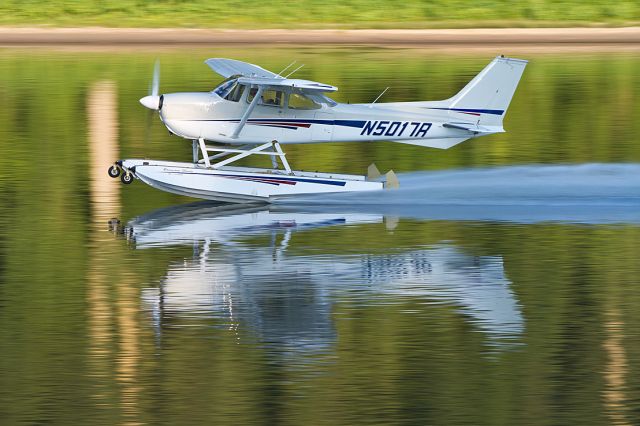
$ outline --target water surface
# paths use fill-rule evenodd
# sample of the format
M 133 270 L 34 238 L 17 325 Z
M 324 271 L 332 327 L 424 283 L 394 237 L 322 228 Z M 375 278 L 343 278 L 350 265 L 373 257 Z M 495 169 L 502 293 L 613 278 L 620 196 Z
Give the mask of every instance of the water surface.
M 314 48 L 86 52 L 6 49 L 0 51 L 0 196 L 0 415 L 4 423 L 277 424 L 637 424 L 639 412 L 640 304 L 640 153 L 639 134 L 640 60 L 632 53 L 524 55 L 530 62 L 504 124 L 509 133 L 473 140 L 446 151 L 386 143 L 287 147 L 289 161 L 295 168 L 362 174 L 371 162 L 400 174 L 401 190 L 380 196 L 332 197 L 270 207 L 222 207 L 160 192 L 138 183 L 125 187 L 106 176 L 106 167 L 117 158 L 142 156 L 189 160 L 191 144 L 171 136 L 137 101 L 147 92 L 155 56 L 162 60 L 161 92 L 208 90 L 221 80 L 201 62 L 208 57 L 235 57 L 278 71 L 295 59 L 307 65 L 297 75 L 339 86 L 336 101 L 371 102 L 388 85 L 385 101 L 447 98 L 492 59 L 481 53 L 448 53 L 414 49 Z

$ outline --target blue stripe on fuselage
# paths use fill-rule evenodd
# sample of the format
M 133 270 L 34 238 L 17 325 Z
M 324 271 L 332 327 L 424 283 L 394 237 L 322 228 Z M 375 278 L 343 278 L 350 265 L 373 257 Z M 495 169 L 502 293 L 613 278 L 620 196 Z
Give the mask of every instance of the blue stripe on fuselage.
M 361 128 L 364 126 L 366 121 L 362 120 L 329 120 L 307 119 L 295 119 L 273 118 L 258 119 L 248 119 L 247 124 L 255 123 L 256 124 L 264 122 L 269 122 L 276 123 L 280 122 L 285 123 L 301 123 L 329 125 L 335 125 L 348 127 Z M 217 119 L 213 120 L 192 120 L 195 121 L 232 122 L 239 122 L 239 119 Z
M 504 112 L 504 110 L 480 109 L 455 108 L 448 108 L 430 107 L 426 107 L 427 109 L 440 110 L 467 113 L 483 114 L 502 115 Z

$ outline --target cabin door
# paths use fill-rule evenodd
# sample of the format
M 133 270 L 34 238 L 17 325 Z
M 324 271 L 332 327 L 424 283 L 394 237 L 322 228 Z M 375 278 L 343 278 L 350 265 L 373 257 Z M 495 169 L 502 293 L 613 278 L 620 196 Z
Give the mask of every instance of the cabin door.
M 312 126 L 312 141 L 331 141 L 334 127 L 333 124 L 334 114 L 327 112 L 316 112 L 314 116 L 314 122 Z

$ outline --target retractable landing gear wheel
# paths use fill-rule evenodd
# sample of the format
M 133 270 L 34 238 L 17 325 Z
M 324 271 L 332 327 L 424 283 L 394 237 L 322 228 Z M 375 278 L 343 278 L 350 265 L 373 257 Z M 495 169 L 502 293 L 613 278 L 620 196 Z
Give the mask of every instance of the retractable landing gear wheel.
M 126 172 L 121 175 L 121 182 L 124 184 L 130 184 L 132 183 L 134 179 L 132 174 L 128 172 Z
M 111 178 L 116 178 L 119 176 L 120 176 L 121 171 L 119 167 L 115 164 L 108 168 L 108 173 Z

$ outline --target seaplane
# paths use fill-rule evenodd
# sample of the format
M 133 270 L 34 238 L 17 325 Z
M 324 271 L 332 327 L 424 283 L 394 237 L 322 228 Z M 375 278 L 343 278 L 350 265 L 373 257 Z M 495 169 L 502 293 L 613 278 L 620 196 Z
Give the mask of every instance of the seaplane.
M 393 170 L 382 176 L 374 164 L 368 167 L 367 176 L 299 171 L 291 169 L 282 146 L 292 144 L 312 144 L 334 142 L 368 142 L 387 141 L 432 148 L 447 149 L 469 139 L 504 132 L 503 119 L 526 65 L 526 60 L 498 56 L 454 96 L 447 100 L 381 103 L 377 102 L 384 92 L 369 104 L 341 104 L 326 95 L 339 90 L 332 85 L 291 77 L 300 67 L 286 74 L 292 64 L 277 74 L 256 65 L 232 59 L 212 58 L 204 62 L 225 80 L 209 92 L 174 93 L 160 94 L 158 62 L 154 69 L 150 94 L 140 99 L 142 105 L 158 114 L 162 122 L 172 134 L 191 141 L 192 162 L 179 162 L 144 159 L 125 159 L 116 161 L 108 170 L 110 176 L 128 184 L 137 179 L 156 189 L 191 197 L 233 203 L 270 203 L 279 199 L 328 193 L 368 191 L 397 188 L 400 184 Z M 253 155 L 265 155 L 271 158 L 271 168 L 239 167 L 230 164 Z

